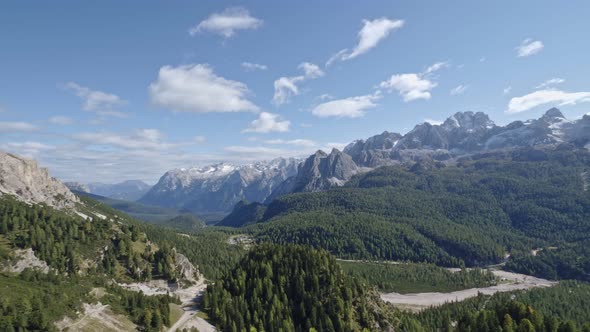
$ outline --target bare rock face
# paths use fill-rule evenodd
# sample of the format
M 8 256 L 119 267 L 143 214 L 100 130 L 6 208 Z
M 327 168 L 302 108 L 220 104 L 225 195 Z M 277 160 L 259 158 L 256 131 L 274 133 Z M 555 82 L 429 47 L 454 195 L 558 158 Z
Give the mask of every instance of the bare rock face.
M 12 265 L 5 269 L 13 273 L 20 273 L 29 268 L 37 270 L 43 273 L 48 273 L 50 269 L 45 261 L 43 261 L 36 257 L 34 251 L 30 248 L 24 250 L 20 249 L 15 250 L 15 254 L 16 258 Z
M 80 201 L 66 186 L 56 179 L 50 176 L 46 168 L 40 168 L 36 161 L 8 153 L 0 152 L 0 194 L 7 194 L 12 195 L 25 202 L 32 203 L 43 203 L 58 209 L 74 207 L 75 203 Z
M 284 181 L 269 197 L 266 202 L 283 195 L 295 192 L 315 192 L 325 190 L 332 187 L 344 185 L 351 177 L 361 171 L 354 161 L 351 156 L 334 148 L 329 155 L 320 149 L 304 161 L 299 167 L 296 175 Z
M 175 256 L 176 260 L 175 262 L 176 267 L 180 274 L 180 278 L 186 280 L 191 281 L 195 281 L 195 277 L 199 277 L 199 272 L 194 266 L 188 259 L 187 257 L 177 252 L 176 252 Z

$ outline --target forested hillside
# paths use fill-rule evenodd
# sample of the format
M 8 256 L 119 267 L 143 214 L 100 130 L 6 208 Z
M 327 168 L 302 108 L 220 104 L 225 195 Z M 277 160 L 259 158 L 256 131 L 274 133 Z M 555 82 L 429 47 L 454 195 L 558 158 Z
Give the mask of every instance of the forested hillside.
M 341 258 L 364 259 L 425 261 L 445 266 L 478 266 L 503 262 L 507 254 L 512 253 L 516 258 L 507 266 L 516 270 L 554 278 L 585 278 L 590 271 L 589 256 L 585 254 L 587 237 L 590 231 L 590 192 L 585 190 L 583 174 L 590 169 L 590 155 L 586 150 L 564 149 L 531 149 L 514 151 L 505 156 L 492 154 L 462 160 L 455 166 L 444 167 L 435 163 L 420 163 L 410 168 L 399 166 L 383 167 L 355 177 L 345 187 L 317 193 L 301 193 L 284 196 L 267 205 L 260 222 L 247 228 L 261 242 L 307 244 L 326 249 Z M 533 256 L 532 249 L 553 248 L 536 252 Z
M 279 246 L 275 245 L 260 245 L 241 260 L 237 266 L 221 278 L 216 284 L 209 286 L 202 305 L 213 321 L 224 331 L 356 331 L 366 328 L 373 330 L 387 329 L 392 322 L 386 318 L 388 309 L 377 300 L 372 298 L 362 284 L 344 274 L 335 260 L 327 252 L 294 245 Z
M 42 205 L 29 205 L 6 195 L 0 198 L 0 331 L 55 330 L 54 322 L 83 311 L 82 304 L 99 302 L 109 305 L 114 314 L 123 314 L 144 331 L 160 331 L 163 326 L 170 326 L 171 320 L 169 303 L 177 302 L 175 298 L 166 295 L 150 296 L 124 289 L 113 282 L 148 281 L 152 279 L 179 280 L 189 276 L 183 275 L 177 263 L 179 253 L 184 253 L 207 278 L 214 278 L 235 264 L 244 251 L 238 246 L 230 246 L 224 242 L 228 235 L 218 231 L 204 232 L 193 235 L 180 235 L 173 231 L 142 223 L 87 197 L 82 197 L 76 213 L 72 210 L 58 210 Z M 32 249 L 33 258 L 20 257 Z M 42 266 L 34 269 L 25 267 Z M 41 268 L 46 263 L 47 269 Z

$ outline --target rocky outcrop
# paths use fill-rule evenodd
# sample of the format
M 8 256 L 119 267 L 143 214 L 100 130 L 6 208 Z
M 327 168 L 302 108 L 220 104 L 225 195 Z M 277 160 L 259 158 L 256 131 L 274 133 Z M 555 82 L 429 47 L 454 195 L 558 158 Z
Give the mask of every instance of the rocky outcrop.
M 175 254 L 175 263 L 176 269 L 180 275 L 180 279 L 189 281 L 193 282 L 199 278 L 199 272 L 194 266 L 188 259 L 187 257 L 177 252 Z
M 315 192 L 324 190 L 334 186 L 341 186 L 353 176 L 361 170 L 353 160 L 351 156 L 336 149 L 333 149 L 330 154 L 326 154 L 323 150 L 319 150 L 314 154 L 309 157 L 299 166 L 297 175 L 285 181 L 270 197 L 268 201 L 288 193 L 299 192 Z
M 343 152 L 351 156 L 354 161 L 357 165 L 362 165 L 368 167 L 373 167 L 382 166 L 390 163 L 391 158 L 390 157 L 391 153 L 399 141 L 402 137 L 402 135 L 398 133 L 391 133 L 386 131 L 381 134 L 373 136 L 365 140 L 356 140 L 344 148 Z
M 59 209 L 69 207 L 73 207 L 79 200 L 66 186 L 56 179 L 50 176 L 46 168 L 40 168 L 36 161 L 8 153 L 0 152 L 0 193 L 12 195 L 25 202 L 32 203 L 43 203 Z
M 28 268 L 32 269 L 37 270 L 43 273 L 48 273 L 50 269 L 46 262 L 36 257 L 33 249 L 30 248 L 26 249 L 16 249 L 14 252 L 14 258 L 10 265 L 5 269 L 8 271 L 14 273 L 20 273 Z

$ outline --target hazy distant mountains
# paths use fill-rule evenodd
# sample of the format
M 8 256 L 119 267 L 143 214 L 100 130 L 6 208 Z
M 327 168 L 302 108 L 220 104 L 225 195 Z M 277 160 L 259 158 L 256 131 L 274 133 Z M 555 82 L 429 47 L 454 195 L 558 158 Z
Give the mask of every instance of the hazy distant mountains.
M 139 199 L 148 192 L 151 186 L 140 180 L 129 180 L 119 183 L 113 184 L 95 183 L 83 184 L 76 182 L 69 182 L 63 183 L 71 190 L 89 193 L 97 195 L 122 200 L 131 201 L 135 201 Z
M 590 147 L 590 114 L 578 120 L 567 120 L 557 108 L 551 108 L 541 118 L 527 121 L 516 121 L 505 126 L 498 126 L 483 112 L 457 112 L 439 125 L 424 123 L 416 125 L 413 130 L 405 134 L 387 132 L 352 142 L 341 151 L 334 149 L 329 153 L 318 151 L 304 160 L 280 158 L 269 162 L 260 162 L 248 165 L 235 165 L 224 163 L 204 167 L 171 170 L 162 176 L 158 183 L 139 199 L 141 203 L 175 208 L 192 212 L 229 212 L 235 204 L 243 200 L 254 202 L 268 202 L 282 195 L 294 192 L 314 192 L 345 184 L 353 175 L 381 166 L 401 164 L 410 165 L 418 163 L 422 165 L 437 163 L 452 164 L 459 158 L 478 154 L 533 146 L 566 144 L 576 147 Z M 89 190 L 99 190 L 90 185 Z

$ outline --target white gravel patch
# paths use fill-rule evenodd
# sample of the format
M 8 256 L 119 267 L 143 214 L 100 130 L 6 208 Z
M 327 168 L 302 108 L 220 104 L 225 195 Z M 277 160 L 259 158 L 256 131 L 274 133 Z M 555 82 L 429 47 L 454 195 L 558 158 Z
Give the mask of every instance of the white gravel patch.
M 518 290 L 523 290 L 540 287 L 550 287 L 555 286 L 557 282 L 547 280 L 526 275 L 504 271 L 494 270 L 491 272 L 505 282 L 497 285 L 483 288 L 474 288 L 458 291 L 446 293 L 440 293 L 436 292 L 428 293 L 401 294 L 393 292 L 381 294 L 382 300 L 412 311 L 418 311 L 433 306 L 438 306 L 449 302 L 460 301 L 476 296 L 479 294 L 492 295 L 498 292 L 508 292 Z

